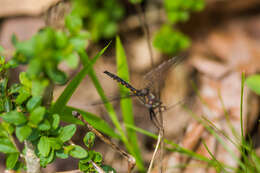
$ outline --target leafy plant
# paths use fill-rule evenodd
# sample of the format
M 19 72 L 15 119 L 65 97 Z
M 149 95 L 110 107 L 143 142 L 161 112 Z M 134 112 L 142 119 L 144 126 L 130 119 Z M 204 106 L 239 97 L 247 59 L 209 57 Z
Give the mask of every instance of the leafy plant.
M 175 54 L 189 47 L 190 45 L 190 39 L 185 35 L 176 29 L 175 26 L 178 23 L 182 22 L 186 22 L 189 18 L 191 12 L 195 12 L 200 11 L 204 8 L 205 5 L 204 0 L 184 0 L 186 1 L 178 0 L 164 0 L 164 6 L 167 18 L 167 21 L 166 21 L 155 35 L 154 37 L 153 44 L 157 49 L 164 53 L 169 54 Z
M 91 39 L 95 41 L 97 41 L 103 38 L 110 38 L 114 36 L 117 32 L 117 24 L 120 19 L 124 16 L 124 9 L 120 4 L 118 0 L 111 0 L 107 1 L 97 0 L 75 0 L 70 2 L 72 2 L 72 9 L 71 18 L 79 18 L 83 19 L 83 23 L 82 24 L 91 34 Z

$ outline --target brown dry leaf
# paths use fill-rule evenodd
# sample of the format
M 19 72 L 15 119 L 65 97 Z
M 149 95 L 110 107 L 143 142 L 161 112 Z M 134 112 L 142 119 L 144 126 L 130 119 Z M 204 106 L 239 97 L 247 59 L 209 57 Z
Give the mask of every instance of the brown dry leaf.
M 61 0 L 0 0 L 0 5 L 1 3 L 0 10 L 0 17 L 7 17 L 12 16 L 25 15 L 36 16 L 44 12 L 45 11 L 51 6 L 59 2 Z
M 207 44 L 210 51 L 216 56 L 223 60 L 228 65 L 230 69 L 242 72 L 243 70 L 247 74 L 251 74 L 257 72 L 260 68 L 260 60 L 259 62 L 260 55 L 260 51 L 259 49 L 260 43 L 258 39 L 256 39 L 249 34 L 247 28 L 243 25 L 243 21 L 234 21 L 227 26 L 225 31 L 221 30 L 212 31 L 207 40 Z M 260 19 L 259 17 L 254 20 Z
M 197 69 L 202 73 L 210 77 L 217 78 L 215 79 L 220 78 L 224 75 L 229 72 L 230 69 L 225 65 L 218 62 L 207 59 L 204 55 L 204 58 L 203 55 L 193 55 L 190 61 L 196 69 Z

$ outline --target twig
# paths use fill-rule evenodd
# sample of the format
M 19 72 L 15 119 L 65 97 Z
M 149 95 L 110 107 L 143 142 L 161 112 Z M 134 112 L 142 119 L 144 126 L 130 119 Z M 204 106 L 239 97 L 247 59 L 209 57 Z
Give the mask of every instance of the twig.
M 102 168 L 98 166 L 95 162 L 91 161 L 90 160 L 91 163 L 94 167 L 98 173 L 105 173 Z
M 152 169 L 153 164 L 155 159 L 155 157 L 158 151 L 161 141 L 161 136 L 159 133 L 158 138 L 155 150 L 154 151 L 152 158 L 150 162 L 150 163 L 147 173 L 150 173 Z
M 81 114 L 75 111 L 73 111 L 72 114 L 83 122 L 84 122 L 84 123 L 90 131 L 91 131 L 97 136 L 105 143 L 111 146 L 114 150 L 120 154 L 125 158 L 127 159 L 128 163 L 128 172 L 130 173 L 134 167 L 136 163 L 135 158 L 131 155 L 126 152 L 114 143 L 108 138 L 104 136 L 98 131 L 94 128 L 86 121 L 83 118 Z
M 160 124 L 161 125 L 159 131 L 159 135 L 161 136 L 160 145 L 161 146 L 160 150 L 161 148 L 160 153 L 160 160 L 159 165 L 160 169 L 160 173 L 163 173 L 163 157 L 164 145 L 164 141 L 163 143 L 164 139 L 164 132 L 163 119 L 163 115 L 161 110 L 159 108 L 159 112 Z

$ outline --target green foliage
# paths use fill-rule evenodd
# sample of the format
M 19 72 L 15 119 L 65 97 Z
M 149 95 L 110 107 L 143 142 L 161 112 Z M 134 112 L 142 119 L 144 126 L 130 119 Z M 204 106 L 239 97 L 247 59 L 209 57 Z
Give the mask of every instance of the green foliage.
M 74 26 L 73 32 L 77 31 L 78 30 L 82 27 L 82 24 L 91 34 L 91 36 L 92 40 L 97 41 L 102 38 L 110 38 L 114 36 L 116 34 L 117 30 L 117 22 L 122 18 L 124 14 L 124 10 L 121 5 L 120 6 L 119 0 L 111 0 L 107 1 L 97 0 L 73 0 L 72 3 L 72 11 L 71 15 L 67 16 L 66 20 L 66 24 L 70 29 L 72 25 L 73 26 Z
M 158 48 L 163 52 L 169 54 L 174 54 L 189 47 L 190 46 L 190 42 L 189 38 L 182 33 L 176 30 L 172 29 L 170 25 L 164 25 L 158 32 L 155 36 L 154 39 L 154 43 L 153 41 L 154 46 Z
M 13 169 L 15 166 L 17 162 L 19 157 L 19 153 L 11 153 L 13 154 L 8 154 L 6 161 L 6 168 L 9 169 Z
M 174 29 L 174 25 L 180 22 L 186 22 L 189 18 L 191 12 L 195 12 L 200 11 L 204 8 L 205 4 L 204 0 L 184 0 L 186 1 L 178 0 L 164 0 L 164 6 L 167 17 L 167 21 L 156 34 L 154 37 L 153 44 L 157 49 L 164 53 L 169 54 L 175 54 L 189 47 L 190 46 L 190 42 L 189 38 L 182 33 L 176 29 Z
M 258 74 L 254 75 L 252 75 L 248 77 L 247 78 L 245 82 L 246 82 L 247 86 L 257 94 L 260 95 L 260 75 Z
M 19 141 L 22 142 L 29 137 L 32 131 L 32 128 L 26 125 L 22 125 L 24 126 L 20 126 L 16 127 L 16 129 L 15 133 Z
M 92 132 L 88 132 L 83 139 L 84 143 L 88 149 L 91 149 L 93 147 L 95 138 L 95 134 Z
M 71 139 L 71 138 L 74 134 L 76 131 L 76 125 L 73 124 L 60 128 L 59 139 L 63 142 L 65 142 Z
M 85 150 L 81 147 L 77 145 L 76 144 L 72 150 L 71 149 L 69 153 L 72 157 L 80 159 L 87 157 L 88 154 L 86 150 Z
M 172 24 L 174 24 L 178 22 L 184 22 L 188 20 L 189 18 L 189 13 L 193 11 L 201 11 L 204 7 L 205 5 L 204 0 L 184 0 L 186 1 L 178 0 L 173 0 L 175 1 L 169 0 L 164 0 L 164 5 L 168 19 L 168 21 Z

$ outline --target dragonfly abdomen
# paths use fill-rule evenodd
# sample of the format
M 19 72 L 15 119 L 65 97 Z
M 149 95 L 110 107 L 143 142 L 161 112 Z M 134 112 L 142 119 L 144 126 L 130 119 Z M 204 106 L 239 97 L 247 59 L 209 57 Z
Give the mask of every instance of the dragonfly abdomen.
M 119 83 L 121 84 L 132 91 L 133 93 L 137 93 L 137 90 L 128 83 L 116 75 L 107 71 L 104 71 L 104 73 L 108 75 L 110 77 L 115 80 Z

